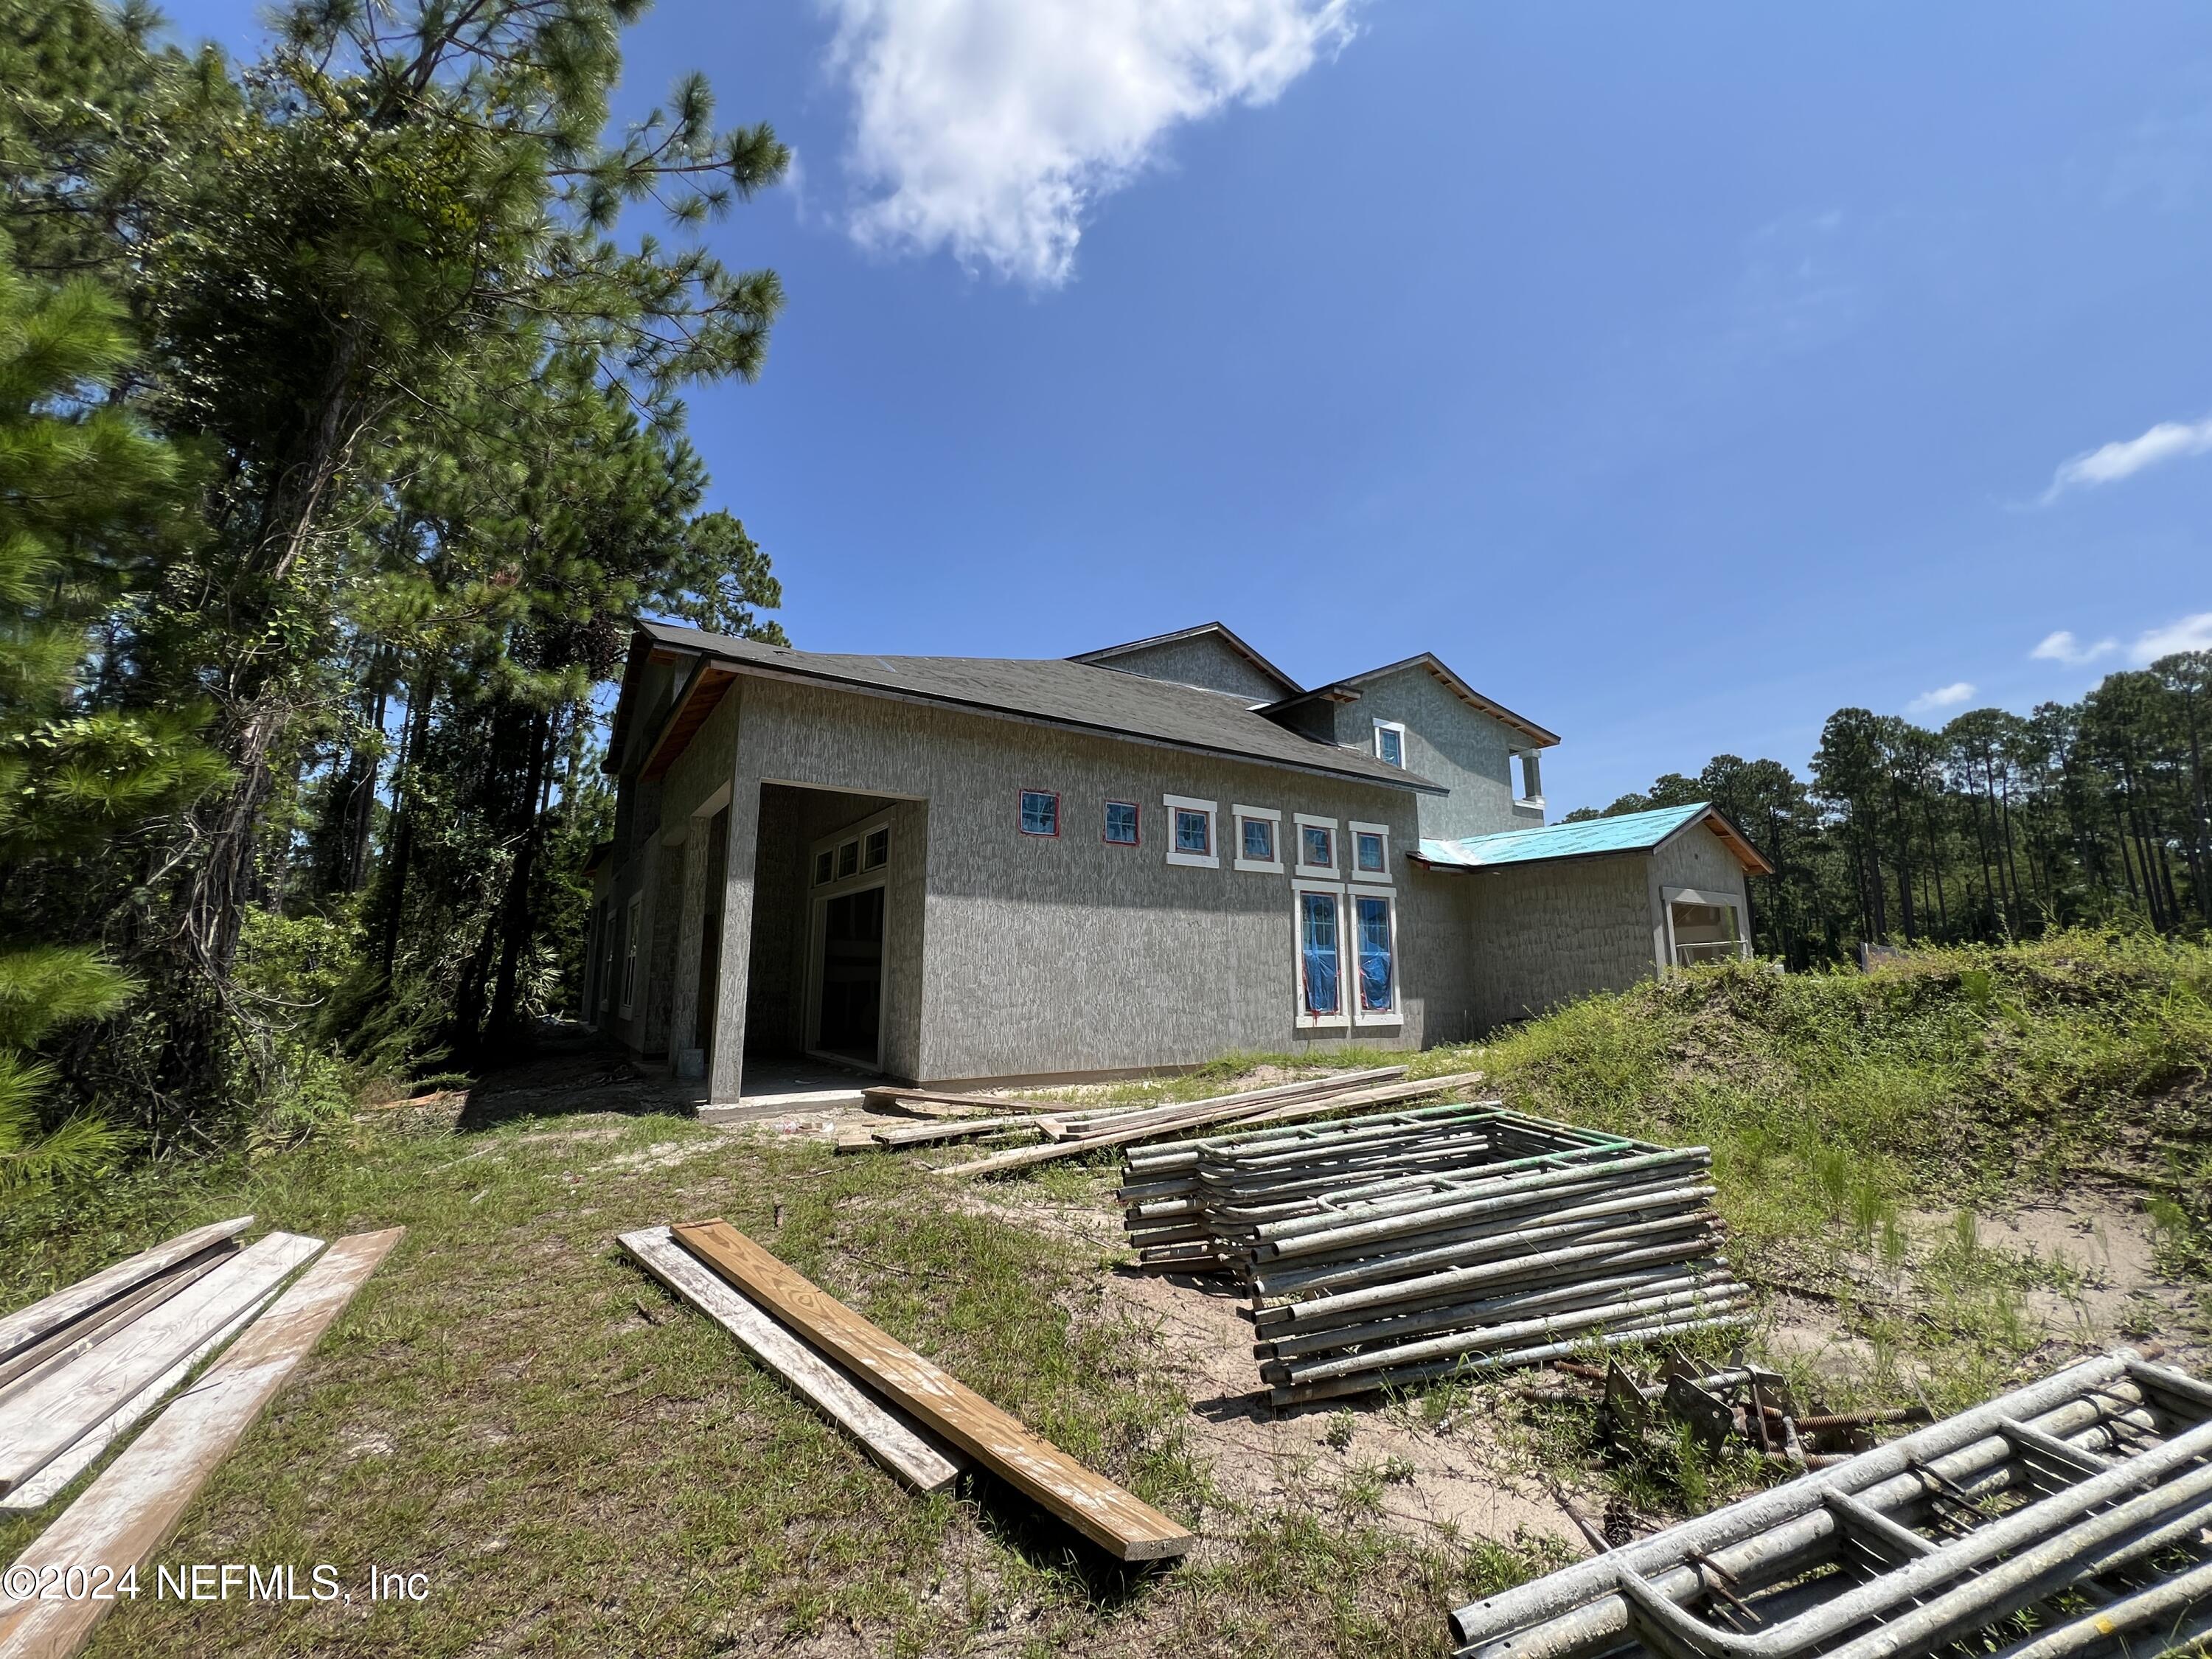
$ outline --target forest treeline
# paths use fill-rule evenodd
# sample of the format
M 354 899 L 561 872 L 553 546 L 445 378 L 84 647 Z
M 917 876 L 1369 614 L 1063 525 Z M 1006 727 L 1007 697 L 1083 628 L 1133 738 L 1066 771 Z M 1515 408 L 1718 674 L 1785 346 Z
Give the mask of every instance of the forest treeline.
M 783 294 L 772 271 L 728 270 L 702 246 L 701 228 L 783 176 L 788 153 L 766 125 L 719 127 L 706 82 L 688 77 L 644 120 L 610 122 L 632 0 L 302 0 L 275 8 L 258 62 L 177 50 L 137 0 L 0 0 L 0 1198 L 140 1154 L 286 1133 L 346 1106 L 366 1076 L 491 1053 L 550 1008 L 582 902 L 575 874 L 607 817 L 592 705 L 641 612 L 774 639 L 777 584 L 738 519 L 703 507 L 707 473 L 684 433 L 686 388 L 758 373 Z
M 2166 655 L 2140 671 L 2112 673 L 2076 703 L 2045 702 L 2024 716 L 1993 708 L 1964 712 L 1937 730 L 1857 708 L 1838 710 L 1827 720 L 1807 779 L 1774 761 L 1717 756 L 1694 778 L 1675 772 L 1601 810 L 1569 813 L 1573 820 L 1709 800 L 1742 830 L 1776 868 L 1749 884 L 1755 949 L 1797 968 L 1845 957 L 1857 943 L 2010 941 L 2081 923 L 2147 927 L 2166 934 L 2201 933 L 2212 926 L 2212 811 L 2208 811 L 2207 748 L 2212 745 L 2212 652 Z

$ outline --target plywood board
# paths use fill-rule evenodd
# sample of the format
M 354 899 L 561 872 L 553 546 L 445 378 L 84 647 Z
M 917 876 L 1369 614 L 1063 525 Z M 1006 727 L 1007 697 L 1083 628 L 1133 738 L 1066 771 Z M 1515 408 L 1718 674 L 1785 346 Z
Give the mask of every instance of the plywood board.
M 275 1231 L 234 1256 L 205 1277 L 155 1305 L 62 1367 L 40 1372 L 0 1402 L 0 1493 L 21 1484 L 264 1297 L 322 1249 L 322 1241 Z
M 0 1360 L 8 1359 L 28 1346 L 130 1291 L 149 1278 L 216 1243 L 234 1237 L 252 1224 L 253 1216 L 245 1215 L 192 1230 L 87 1277 L 31 1305 L 0 1319 Z
M 402 1229 L 340 1239 L 194 1384 L 167 1407 L 18 1559 L 15 1567 L 106 1566 L 118 1575 L 146 1561 L 172 1534 L 191 1501 L 259 1413 L 399 1238 Z M 94 1600 L 9 1600 L 0 1580 L 0 1659 L 71 1659 L 111 1602 Z
M 758 1360 L 842 1427 L 893 1474 L 924 1492 L 946 1490 L 955 1484 L 961 1468 L 924 1437 L 912 1423 L 884 1405 L 672 1240 L 667 1226 L 623 1234 L 617 1242 L 655 1278 L 720 1325 Z
M 0 1412 L 4 1412 L 7 1392 L 22 1385 L 34 1373 L 62 1364 L 102 1340 L 155 1304 L 183 1290 L 236 1254 L 235 1243 L 227 1240 L 160 1273 L 23 1348 L 12 1358 L 0 1363 Z
M 1120 1559 L 1145 1560 L 1180 1556 L 1195 1541 L 1188 1531 L 1109 1480 L 1073 1460 L 953 1376 L 827 1294 L 744 1235 L 720 1220 L 678 1226 L 671 1231 L 677 1241 L 726 1279 L 936 1435 L 948 1441 Z

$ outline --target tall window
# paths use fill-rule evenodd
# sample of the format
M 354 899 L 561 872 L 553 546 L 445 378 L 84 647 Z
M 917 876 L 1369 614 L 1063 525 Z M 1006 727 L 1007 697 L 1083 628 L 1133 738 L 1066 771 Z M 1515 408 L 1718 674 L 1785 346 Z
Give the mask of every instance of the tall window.
M 623 1018 L 631 1017 L 635 1011 L 638 977 L 641 901 L 642 894 L 632 898 L 629 904 L 625 925 L 625 938 L 622 970 L 621 1013 Z
M 1105 803 L 1103 839 L 1107 844 L 1136 846 L 1139 841 L 1139 811 L 1136 803 L 1109 800 Z
M 1337 899 L 1334 894 L 1304 890 L 1298 896 L 1303 1007 L 1307 1016 L 1316 1018 L 1340 1015 L 1342 1008 L 1340 961 Z
M 1381 1015 L 1395 1012 L 1395 954 L 1390 899 L 1379 895 L 1357 895 L 1353 902 L 1358 970 L 1359 1007 L 1364 1015 Z
M 1039 836 L 1057 836 L 1059 796 L 1054 793 L 1024 790 L 1020 794 L 1019 824 L 1021 834 Z

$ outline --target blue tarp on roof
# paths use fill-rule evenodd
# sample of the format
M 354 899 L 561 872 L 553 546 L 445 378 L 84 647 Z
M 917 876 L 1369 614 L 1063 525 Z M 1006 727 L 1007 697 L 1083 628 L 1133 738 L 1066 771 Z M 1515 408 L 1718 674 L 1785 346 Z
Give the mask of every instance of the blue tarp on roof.
M 1419 856 L 1431 864 L 1465 868 L 1480 868 L 1575 857 L 1651 850 L 1679 830 L 1711 811 L 1709 804 L 1699 803 L 1576 822 L 1492 833 L 1455 842 L 1422 840 Z

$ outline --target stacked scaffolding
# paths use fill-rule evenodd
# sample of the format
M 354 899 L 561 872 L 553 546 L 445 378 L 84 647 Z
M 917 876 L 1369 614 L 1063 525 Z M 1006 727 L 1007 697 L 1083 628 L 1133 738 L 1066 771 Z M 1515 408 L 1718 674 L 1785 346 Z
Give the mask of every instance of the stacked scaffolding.
M 1452 1613 L 1450 1627 L 1461 1659 L 1611 1659 L 1644 1655 L 1719 1659 L 1902 1659 L 1954 1651 L 2008 1659 L 2075 1659 L 2183 1650 L 2212 1634 L 2212 1387 L 2124 1350 L 2089 1361 L 1856 1457 Z
M 1717 1255 L 1706 1148 L 1670 1149 L 1506 1111 L 1495 1102 L 1425 1108 L 1130 1151 L 1125 1163 L 1125 1226 L 1144 1263 L 1159 1269 L 1231 1273 L 1252 1291 L 1261 1373 L 1278 1406 L 1422 1382 L 1468 1370 L 1533 1364 L 1585 1349 L 1739 1323 L 1747 1291 Z

